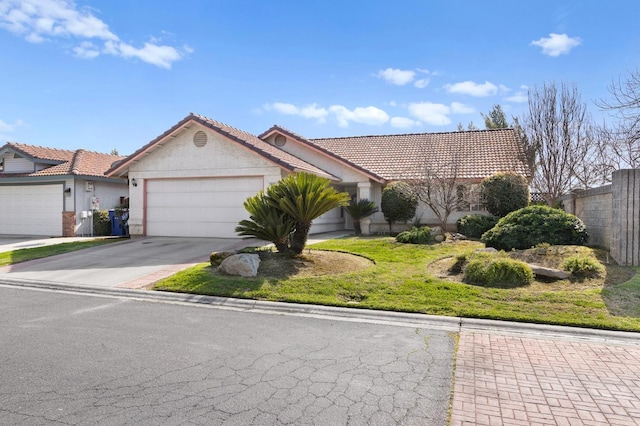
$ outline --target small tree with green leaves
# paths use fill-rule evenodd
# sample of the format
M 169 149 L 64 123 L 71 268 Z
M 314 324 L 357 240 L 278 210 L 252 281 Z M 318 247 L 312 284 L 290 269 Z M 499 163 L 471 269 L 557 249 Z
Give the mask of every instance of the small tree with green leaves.
M 365 198 L 357 201 L 352 199 L 350 203 L 345 209 L 352 219 L 353 221 L 355 235 L 358 236 L 362 234 L 361 225 L 361 220 L 365 218 L 370 216 L 379 211 L 374 202 L 373 202 Z
M 504 172 L 498 173 L 484 179 L 481 184 L 480 196 L 483 203 L 489 213 L 499 218 L 505 216 L 511 212 L 528 206 L 530 199 L 527 178 L 513 172 Z
M 405 222 L 415 216 L 416 211 L 418 204 L 418 199 L 416 193 L 410 185 L 404 182 L 396 181 L 388 184 L 382 191 L 381 206 L 382 212 L 389 225 L 389 233 L 392 234 L 392 224 L 395 222 Z
M 250 219 L 241 221 L 236 229 L 240 235 L 251 236 L 273 242 L 279 252 L 290 252 L 296 255 L 301 253 L 304 249 L 313 220 L 332 209 L 349 204 L 350 195 L 345 192 L 339 192 L 330 186 L 330 180 L 307 173 L 298 173 L 289 176 L 268 187 L 266 192 L 262 192 L 253 197 L 248 198 L 245 202 L 245 207 L 250 214 Z

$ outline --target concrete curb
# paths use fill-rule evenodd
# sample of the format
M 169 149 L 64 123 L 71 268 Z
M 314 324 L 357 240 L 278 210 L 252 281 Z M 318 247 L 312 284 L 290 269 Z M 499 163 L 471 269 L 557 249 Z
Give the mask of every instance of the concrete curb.
M 302 315 L 323 318 L 361 322 L 386 323 L 402 326 L 471 332 L 488 332 L 524 335 L 547 338 L 564 338 L 605 341 L 640 345 L 640 333 L 551 325 L 469 318 L 440 316 L 411 313 L 292 303 L 264 301 L 157 291 L 85 286 L 53 282 L 0 278 L 0 285 L 83 294 L 87 294 L 127 298 L 144 301 L 201 305 L 260 313 L 267 313 L 285 315 Z

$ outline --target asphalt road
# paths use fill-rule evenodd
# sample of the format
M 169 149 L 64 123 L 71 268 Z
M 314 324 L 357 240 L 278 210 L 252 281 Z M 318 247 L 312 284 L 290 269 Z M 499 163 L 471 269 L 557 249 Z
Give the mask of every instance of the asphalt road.
M 45 424 L 103 424 L 107 425 L 144 424 L 201 424 L 274 425 L 280 424 L 359 425 L 446 425 L 452 382 L 454 335 L 446 331 L 381 323 L 377 324 L 289 315 L 269 314 L 90 295 L 83 295 L 0 286 L 0 424 L 40 425 Z

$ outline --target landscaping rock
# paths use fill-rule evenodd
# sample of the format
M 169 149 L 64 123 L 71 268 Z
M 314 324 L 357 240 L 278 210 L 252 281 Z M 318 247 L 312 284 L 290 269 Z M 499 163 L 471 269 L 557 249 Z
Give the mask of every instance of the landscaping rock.
M 251 254 L 243 253 L 232 255 L 223 260 L 218 269 L 219 272 L 230 275 L 235 275 L 245 277 L 256 277 L 260 262 L 259 254 Z
M 460 233 L 452 233 L 448 235 L 447 239 L 449 239 L 453 241 L 467 240 L 468 238 L 464 235 Z
M 527 264 L 532 270 L 534 274 L 547 277 L 559 279 L 565 279 L 569 278 L 571 274 L 565 271 L 545 267 L 533 264 Z
M 444 232 L 440 226 L 435 226 L 437 227 L 433 227 L 430 232 L 431 236 L 434 237 L 438 235 L 444 235 Z
M 488 247 L 484 248 L 475 250 L 477 252 L 483 252 L 494 253 L 498 252 L 498 250 L 492 247 Z
M 433 237 L 436 242 L 443 242 L 445 240 L 445 236 L 442 234 L 437 234 Z

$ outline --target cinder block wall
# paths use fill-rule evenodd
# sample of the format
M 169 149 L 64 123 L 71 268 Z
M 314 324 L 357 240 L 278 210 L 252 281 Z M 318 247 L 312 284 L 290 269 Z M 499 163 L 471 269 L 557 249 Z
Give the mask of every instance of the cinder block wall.
M 634 169 L 625 169 L 614 172 L 612 176 L 612 223 L 611 244 L 610 248 L 612 257 L 621 265 L 629 265 L 640 266 L 640 170 Z
M 582 220 L 586 227 L 589 235 L 589 245 L 605 248 L 611 248 L 612 220 L 612 185 L 607 185 L 602 187 L 574 192 L 573 197 L 568 197 L 563 200 L 566 211 L 577 216 Z

